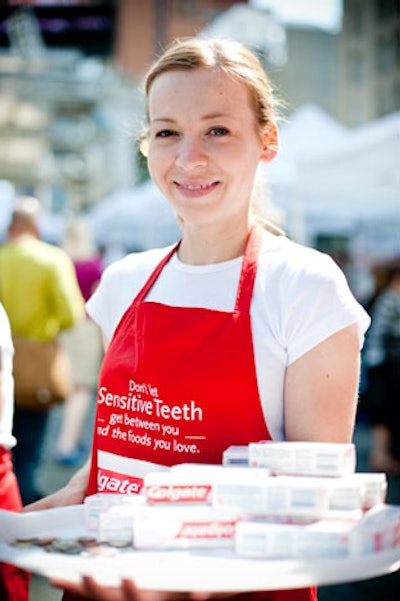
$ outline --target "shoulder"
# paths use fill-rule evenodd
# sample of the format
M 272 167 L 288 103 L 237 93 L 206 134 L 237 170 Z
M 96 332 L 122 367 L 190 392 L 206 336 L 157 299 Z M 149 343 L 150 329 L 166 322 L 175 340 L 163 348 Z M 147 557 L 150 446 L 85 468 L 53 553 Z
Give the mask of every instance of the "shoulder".
M 153 249 L 141 252 L 133 253 L 127 255 L 123 258 L 107 266 L 104 270 L 102 277 L 102 283 L 112 284 L 118 281 L 126 281 L 127 276 L 136 280 L 144 280 L 148 277 L 165 255 L 172 249 L 172 245 L 170 247 Z
M 320 285 L 326 282 L 333 281 L 337 283 L 346 284 L 346 280 L 342 270 L 328 254 L 295 242 L 284 236 L 278 236 L 265 232 L 263 236 L 263 243 L 260 255 L 259 264 L 260 275 L 270 278 L 275 278 L 277 284 L 280 283 L 285 286 L 293 286 L 316 283 Z
M 31 261 L 31 262 L 44 267 L 51 267 L 58 264 L 63 265 L 67 263 L 73 266 L 72 260 L 64 249 L 59 246 L 50 243 L 44 240 L 29 236 L 14 244 L 14 251 L 23 256 L 25 261 L 28 257 Z

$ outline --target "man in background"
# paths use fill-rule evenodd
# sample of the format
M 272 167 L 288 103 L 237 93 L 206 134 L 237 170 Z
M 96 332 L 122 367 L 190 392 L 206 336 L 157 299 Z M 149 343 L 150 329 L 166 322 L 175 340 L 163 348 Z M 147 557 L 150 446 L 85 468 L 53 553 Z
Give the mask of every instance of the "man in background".
M 0 298 L 8 315 L 13 336 L 18 335 L 32 340 L 43 341 L 55 340 L 61 331 L 71 327 L 84 317 L 84 303 L 78 284 L 73 264 L 67 253 L 60 248 L 40 240 L 39 225 L 41 206 L 38 200 L 32 197 L 22 197 L 16 200 L 8 231 L 8 241 L 0 250 Z M 49 410 L 44 403 L 41 410 L 27 408 L 19 404 L 18 393 L 16 390 L 15 401 L 14 428 L 13 432 L 18 442 L 13 454 L 14 468 L 19 483 L 23 505 L 28 504 L 43 496 L 37 486 L 36 479 L 43 448 L 49 414 Z

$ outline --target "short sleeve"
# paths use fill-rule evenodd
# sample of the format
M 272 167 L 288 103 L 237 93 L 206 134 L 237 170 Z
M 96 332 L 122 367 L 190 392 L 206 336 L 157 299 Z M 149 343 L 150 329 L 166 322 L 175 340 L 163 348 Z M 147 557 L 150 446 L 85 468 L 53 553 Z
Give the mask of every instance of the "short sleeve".
M 291 279 L 288 287 L 291 292 L 283 326 L 283 332 L 289 364 L 330 336 L 342 329 L 352 324 L 357 324 L 358 329 L 360 349 L 363 347 L 365 333 L 370 323 L 369 316 L 351 292 L 344 274 L 334 261 L 327 255 L 314 251 L 308 251 L 308 260 L 304 262 L 304 267 L 296 271 Z

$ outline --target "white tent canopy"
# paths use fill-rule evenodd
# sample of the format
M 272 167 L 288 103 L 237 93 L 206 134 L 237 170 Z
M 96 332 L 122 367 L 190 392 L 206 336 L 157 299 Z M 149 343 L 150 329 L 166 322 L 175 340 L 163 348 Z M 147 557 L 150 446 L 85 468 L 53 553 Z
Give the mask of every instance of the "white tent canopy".
M 286 228 L 296 238 L 306 242 L 318 231 L 352 233 L 389 223 L 400 232 L 400 113 L 393 114 L 355 129 L 347 129 L 336 123 L 319 109 L 308 106 L 296 112 L 281 128 L 281 139 L 282 153 L 266 169 L 271 184 L 272 200 L 286 214 Z M 400 236 L 393 234 L 392 253 L 400 252 Z
M 97 244 L 104 247 L 115 245 L 121 245 L 125 251 L 142 250 L 153 247 L 159 247 L 171 244 L 179 238 L 180 232 L 176 217 L 167 201 L 150 180 L 138 186 L 117 190 L 100 202 L 88 213 L 87 217 Z

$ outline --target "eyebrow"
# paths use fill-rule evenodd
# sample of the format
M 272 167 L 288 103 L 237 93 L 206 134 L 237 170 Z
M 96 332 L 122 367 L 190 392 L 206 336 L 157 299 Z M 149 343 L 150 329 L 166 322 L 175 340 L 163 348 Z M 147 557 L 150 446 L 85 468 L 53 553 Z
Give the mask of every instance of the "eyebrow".
M 226 113 L 213 113 L 205 115 L 200 120 L 205 121 L 218 118 L 234 118 L 232 117 Z M 175 123 L 176 121 L 175 119 L 168 117 L 158 117 L 151 119 L 151 122 L 160 122 Z

